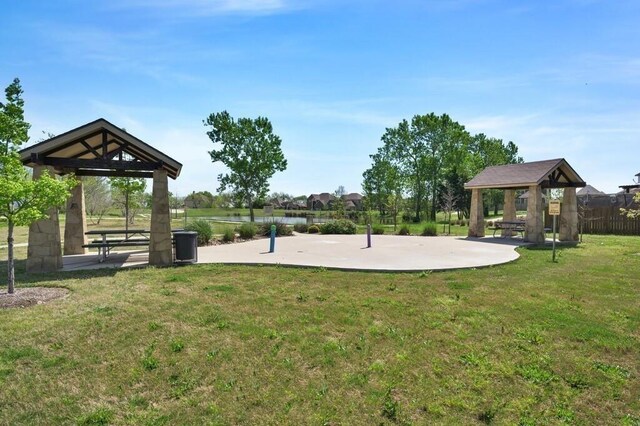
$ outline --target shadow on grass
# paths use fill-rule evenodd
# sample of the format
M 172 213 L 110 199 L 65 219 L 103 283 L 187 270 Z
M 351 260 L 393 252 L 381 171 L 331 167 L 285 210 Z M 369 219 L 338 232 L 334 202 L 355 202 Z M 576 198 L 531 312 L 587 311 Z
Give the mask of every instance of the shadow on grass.
M 75 278 L 84 279 L 98 277 L 111 277 L 122 269 L 116 268 L 110 268 L 86 270 L 68 271 L 60 271 L 48 273 L 26 273 L 26 259 L 20 259 L 15 261 L 15 277 L 16 285 L 22 287 L 35 285 L 41 283 L 48 283 L 54 287 L 57 281 L 62 281 Z M 7 286 L 7 260 L 0 262 L 0 286 Z

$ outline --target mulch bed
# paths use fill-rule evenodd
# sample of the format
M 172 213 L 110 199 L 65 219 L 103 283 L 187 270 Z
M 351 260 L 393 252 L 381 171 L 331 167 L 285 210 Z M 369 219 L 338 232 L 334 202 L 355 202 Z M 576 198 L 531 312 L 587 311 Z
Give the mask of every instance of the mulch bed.
M 0 291 L 0 309 L 11 308 L 23 308 L 48 302 L 57 299 L 65 297 L 69 294 L 69 290 L 64 288 L 31 287 L 29 288 L 16 288 L 14 294 L 8 294 L 6 288 L 1 290 Z

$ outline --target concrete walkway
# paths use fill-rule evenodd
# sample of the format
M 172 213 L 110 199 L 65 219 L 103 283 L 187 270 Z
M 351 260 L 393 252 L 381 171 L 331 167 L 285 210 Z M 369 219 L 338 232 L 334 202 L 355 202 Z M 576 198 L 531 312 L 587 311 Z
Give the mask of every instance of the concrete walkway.
M 268 253 L 269 239 L 257 240 L 241 243 L 204 247 L 200 247 L 198 253 L 198 263 L 276 264 L 287 265 L 322 267 L 351 270 L 386 271 L 416 271 L 452 269 L 478 267 L 505 263 L 516 259 L 520 256 L 514 249 L 524 244 L 521 239 L 504 239 L 492 238 L 470 239 L 459 237 L 433 237 L 378 235 L 372 236 L 372 248 L 366 248 L 366 235 L 318 235 L 298 234 L 292 237 L 277 238 L 275 253 Z
M 269 253 L 269 239 L 262 239 L 239 243 L 202 247 L 198 248 L 198 263 L 255 264 L 276 264 L 292 266 L 322 267 L 349 270 L 384 271 L 417 271 L 454 269 L 480 267 L 505 263 L 516 259 L 520 256 L 514 249 L 525 244 L 519 238 L 505 239 L 488 237 L 476 239 L 469 239 L 461 237 L 433 237 L 378 235 L 372 235 L 372 248 L 366 248 L 366 235 L 319 235 L 297 234 L 291 237 L 277 238 L 275 253 Z M 148 265 L 148 251 L 122 251 L 112 253 L 104 263 L 98 263 L 98 254 L 63 256 L 64 270 L 73 270 L 136 267 Z

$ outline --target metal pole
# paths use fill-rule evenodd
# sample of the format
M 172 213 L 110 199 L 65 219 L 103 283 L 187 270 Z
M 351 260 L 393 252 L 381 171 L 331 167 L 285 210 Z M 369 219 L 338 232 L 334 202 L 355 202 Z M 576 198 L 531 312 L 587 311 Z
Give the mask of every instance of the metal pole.
M 276 229 L 276 225 L 271 225 L 270 242 L 270 247 L 269 252 L 272 253 L 275 251 L 275 245 Z
M 371 246 L 371 224 L 367 224 L 367 248 L 370 248 Z
M 556 217 L 558 216 L 554 215 L 553 216 L 553 241 L 552 246 L 553 250 L 552 257 L 552 261 L 555 262 L 556 260 Z

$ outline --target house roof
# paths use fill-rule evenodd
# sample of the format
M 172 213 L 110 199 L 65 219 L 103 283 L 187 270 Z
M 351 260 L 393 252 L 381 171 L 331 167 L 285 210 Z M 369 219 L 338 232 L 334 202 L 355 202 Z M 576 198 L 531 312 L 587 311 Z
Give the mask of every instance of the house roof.
M 176 179 L 180 173 L 182 164 L 108 121 L 101 118 L 44 141 L 23 149 L 19 153 L 24 164 L 31 167 L 37 164 L 42 164 L 54 166 L 57 172 L 62 174 L 73 172 L 79 175 L 91 174 L 108 176 L 112 175 L 144 175 L 143 170 L 148 171 L 161 168 L 166 170 L 169 177 Z M 133 160 L 123 160 L 121 153 L 130 156 Z
M 356 201 L 362 200 L 363 196 L 361 194 L 357 193 L 348 193 L 350 194 L 346 194 L 341 197 L 345 200 L 349 200 Z
M 484 189 L 497 188 L 510 189 L 527 188 L 531 186 L 541 185 L 545 188 L 555 188 L 571 186 L 574 187 L 584 187 L 586 184 L 564 158 L 556 159 L 516 164 L 512 164 L 488 167 L 481 172 L 464 185 L 466 189 Z
M 605 193 L 601 191 L 597 190 L 597 189 L 590 185 L 586 185 L 586 186 L 579 190 L 576 195 L 578 196 L 595 195 L 605 195 Z

